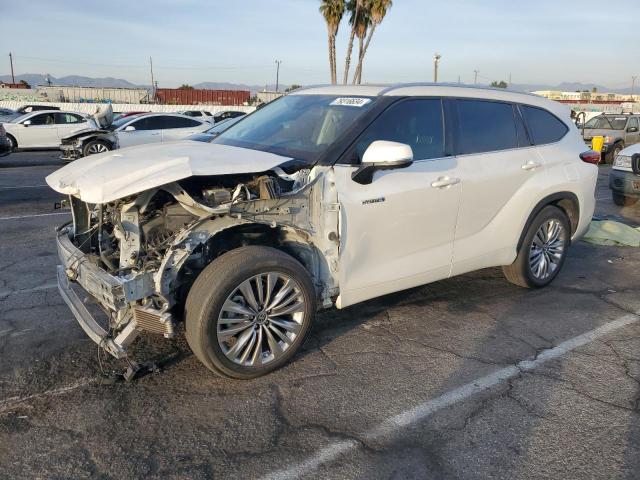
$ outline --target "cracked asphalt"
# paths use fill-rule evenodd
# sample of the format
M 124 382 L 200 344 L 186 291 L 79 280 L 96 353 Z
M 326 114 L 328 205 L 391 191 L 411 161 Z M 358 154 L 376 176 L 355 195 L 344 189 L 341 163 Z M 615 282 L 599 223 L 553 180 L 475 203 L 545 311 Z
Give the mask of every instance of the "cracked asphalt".
M 233 381 L 216 378 L 197 362 L 182 337 L 170 342 L 148 334 L 133 345 L 136 359 L 157 361 L 161 369 L 130 383 L 103 382 L 96 345 L 86 338 L 54 287 L 56 258 L 52 229 L 69 216 L 52 208 L 59 196 L 43 185 L 45 175 L 60 167 L 56 152 L 18 153 L 0 159 L 0 478 L 77 478 L 224 479 L 270 478 L 367 479 L 524 479 L 555 478 L 640 479 L 640 321 L 640 248 L 600 247 L 581 242 L 573 245 L 563 271 L 551 287 L 536 291 L 523 290 L 506 282 L 498 269 L 489 269 L 391 295 L 342 310 L 320 313 L 309 341 L 291 363 L 267 377 L 251 381 Z M 545 356 L 554 346 L 626 316 L 632 322 L 528 370 L 519 370 L 517 374 L 405 423 L 388 422 L 502 369 Z M 640 206 L 620 208 L 612 204 L 607 186 L 608 167 L 601 167 L 596 214 L 640 225 Z M 123 370 L 123 363 L 102 357 L 104 370 Z

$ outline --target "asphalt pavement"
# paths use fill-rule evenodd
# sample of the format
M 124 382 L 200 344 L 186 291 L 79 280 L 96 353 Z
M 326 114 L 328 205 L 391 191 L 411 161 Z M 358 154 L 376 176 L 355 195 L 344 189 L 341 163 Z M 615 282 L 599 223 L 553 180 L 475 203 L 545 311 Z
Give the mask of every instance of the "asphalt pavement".
M 0 158 L 0 478 L 197 479 L 301 478 L 324 479 L 541 479 L 640 479 L 640 248 L 605 247 L 579 242 L 573 245 L 563 271 L 550 288 L 525 291 L 506 282 L 499 269 L 488 269 L 320 314 L 304 349 L 286 367 L 255 381 L 233 381 L 216 377 L 197 362 L 180 334 L 173 342 L 146 334 L 134 344 L 135 359 L 156 361 L 160 370 L 129 383 L 105 381 L 100 371 L 121 370 L 127 365 L 102 356 L 82 331 L 55 289 L 54 227 L 71 216 L 53 207 L 61 197 L 45 186 L 44 177 L 62 165 L 55 152 L 23 152 Z M 597 215 L 640 225 L 640 205 L 621 208 L 612 204 L 607 184 L 608 167 L 602 167 L 597 192 Z

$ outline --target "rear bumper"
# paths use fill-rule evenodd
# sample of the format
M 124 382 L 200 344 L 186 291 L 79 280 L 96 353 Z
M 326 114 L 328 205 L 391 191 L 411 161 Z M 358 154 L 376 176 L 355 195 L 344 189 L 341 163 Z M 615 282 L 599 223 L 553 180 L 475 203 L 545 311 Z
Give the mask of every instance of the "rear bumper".
M 630 197 L 640 198 L 640 175 L 636 175 L 632 172 L 612 169 L 609 174 L 609 186 L 612 191 Z
M 71 240 L 71 227 L 67 225 L 57 229 L 57 243 L 58 255 L 61 263 L 57 268 L 57 281 L 59 290 L 63 299 L 86 334 L 96 343 L 102 346 L 117 359 L 126 356 L 126 347 L 136 338 L 139 329 L 136 318 L 143 309 L 137 306 L 135 302 L 151 296 L 153 292 L 153 280 L 150 274 L 139 274 L 130 278 L 115 277 L 100 268 L 96 262 L 95 257 L 84 253 L 75 246 Z M 96 301 L 109 316 L 109 323 L 117 332 L 117 336 L 104 329 L 87 308 L 81 298 L 71 287 L 71 282 L 76 283 Z M 166 327 L 167 332 L 172 333 L 171 315 L 152 312 Z

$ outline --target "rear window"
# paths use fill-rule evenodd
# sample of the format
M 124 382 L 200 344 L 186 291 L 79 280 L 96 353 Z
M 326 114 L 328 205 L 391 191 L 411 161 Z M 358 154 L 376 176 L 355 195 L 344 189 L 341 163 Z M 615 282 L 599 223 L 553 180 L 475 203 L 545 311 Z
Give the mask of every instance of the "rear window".
M 198 121 L 188 118 L 173 116 L 167 116 L 163 117 L 165 122 L 164 127 L 166 129 L 181 128 L 185 128 L 196 127 L 202 124 Z
M 554 143 L 563 138 L 568 131 L 568 127 L 560 120 L 548 111 L 540 108 L 528 106 L 520 106 L 521 110 L 523 114 L 533 141 L 535 145 L 540 145 Z
M 464 100 L 460 99 L 456 101 L 458 117 L 458 154 L 470 154 L 518 148 L 518 139 L 512 104 L 479 100 Z

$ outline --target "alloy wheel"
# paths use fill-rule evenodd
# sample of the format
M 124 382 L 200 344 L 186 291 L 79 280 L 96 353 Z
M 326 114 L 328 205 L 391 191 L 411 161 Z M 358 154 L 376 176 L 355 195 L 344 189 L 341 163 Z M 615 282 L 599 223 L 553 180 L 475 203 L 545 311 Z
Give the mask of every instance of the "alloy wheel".
M 537 231 L 534 237 L 530 248 L 529 259 L 529 265 L 532 275 L 539 280 L 545 280 L 555 273 L 559 266 L 565 253 L 566 232 L 561 222 L 556 219 L 551 219 L 544 222 Z
M 109 151 L 109 149 L 104 144 L 96 143 L 89 146 L 88 151 L 89 154 L 94 154 L 103 153 Z
M 244 281 L 232 291 L 223 304 L 217 323 L 217 341 L 225 356 L 234 363 L 245 366 L 263 366 L 279 359 L 293 343 L 301 331 L 306 318 L 306 306 L 303 292 L 299 284 L 288 275 L 278 272 L 266 272 L 252 277 Z

